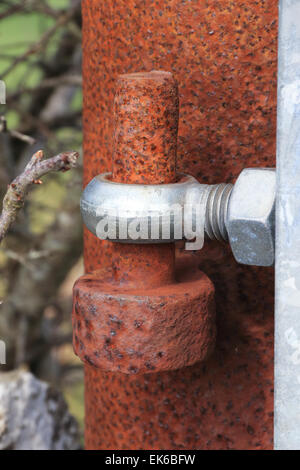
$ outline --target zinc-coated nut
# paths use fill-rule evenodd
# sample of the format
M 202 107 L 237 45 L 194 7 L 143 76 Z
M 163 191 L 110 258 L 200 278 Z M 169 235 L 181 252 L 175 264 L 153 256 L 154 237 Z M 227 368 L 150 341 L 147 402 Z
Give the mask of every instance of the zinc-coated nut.
M 250 168 L 242 170 L 231 192 L 229 201 L 226 225 L 231 248 L 235 258 L 238 263 L 249 265 L 264 266 L 270 266 L 274 264 L 275 254 L 275 207 L 276 185 L 276 174 L 275 169 L 267 168 Z

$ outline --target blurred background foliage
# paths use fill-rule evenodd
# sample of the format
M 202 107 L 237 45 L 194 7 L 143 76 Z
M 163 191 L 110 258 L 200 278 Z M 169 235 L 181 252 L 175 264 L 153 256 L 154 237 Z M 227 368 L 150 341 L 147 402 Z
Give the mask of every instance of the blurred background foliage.
M 31 371 L 38 377 L 51 383 L 63 391 L 73 413 L 82 427 L 83 415 L 83 393 L 82 364 L 73 355 L 71 339 L 71 292 L 74 281 L 83 272 L 81 251 L 82 243 L 81 223 L 79 211 L 79 201 L 81 189 L 81 161 L 78 169 L 65 173 L 54 173 L 44 177 L 42 185 L 37 185 L 29 194 L 24 209 L 0 248 L 0 298 L 1 302 L 0 327 L 0 336 L 7 344 L 7 370 L 23 367 Z M 42 148 L 48 157 L 67 150 L 81 150 L 82 139 L 81 122 L 82 97 L 81 92 L 81 21 L 80 0 L 0 0 L 0 79 L 6 83 L 6 105 L 0 105 L 0 191 L 2 200 L 8 184 L 22 171 L 34 152 Z

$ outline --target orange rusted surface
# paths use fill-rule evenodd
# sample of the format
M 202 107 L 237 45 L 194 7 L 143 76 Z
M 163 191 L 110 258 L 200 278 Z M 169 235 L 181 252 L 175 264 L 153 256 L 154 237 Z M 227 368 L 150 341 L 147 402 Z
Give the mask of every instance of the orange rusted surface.
M 178 273 L 175 268 L 175 244 L 134 245 L 117 243 L 114 249 L 114 257 L 110 266 L 81 277 L 74 286 L 73 330 L 74 336 L 74 350 L 81 359 L 92 366 L 109 371 L 133 374 L 171 370 L 191 365 L 208 357 L 213 348 L 215 340 L 215 314 L 213 285 L 206 275 L 199 271 Z M 176 149 L 178 122 L 178 93 L 177 84 L 170 72 L 157 71 L 122 75 L 117 80 L 114 113 L 114 126 L 113 181 L 132 183 L 162 183 L 176 181 Z
M 211 353 L 215 340 L 214 289 L 207 276 L 197 270 L 187 272 L 177 273 L 177 282 L 152 288 L 128 289 L 110 282 L 107 270 L 103 270 L 81 277 L 74 287 L 74 298 L 75 302 L 73 315 L 74 335 L 74 349 L 78 356 L 87 363 L 105 370 L 129 374 L 146 373 L 177 369 L 205 359 Z M 136 261 L 132 256 L 132 265 Z M 149 262 L 145 257 L 145 263 Z
M 126 74 L 118 76 L 115 86 L 113 131 L 113 147 L 112 168 L 113 180 L 122 183 L 154 184 L 171 183 L 176 181 L 176 155 L 179 107 L 177 83 L 170 72 L 153 71 L 149 73 L 138 73 Z M 175 244 L 151 245 L 142 247 L 130 244 L 119 244 L 112 248 L 116 254 L 111 260 L 112 267 L 115 279 L 122 285 L 145 288 L 152 288 L 171 283 L 175 281 Z
M 154 71 L 148 73 L 136 73 L 119 76 L 116 85 L 116 93 L 114 101 L 114 130 L 113 181 L 125 183 L 151 183 L 157 184 L 174 182 L 176 178 L 176 158 L 179 104 L 177 83 L 170 72 Z
M 83 4 L 84 100 L 84 182 L 89 182 L 97 173 L 112 170 L 113 136 L 112 132 L 113 112 L 112 105 L 118 74 L 162 69 L 172 72 L 179 84 L 180 113 L 177 167 L 180 172 L 190 173 L 203 183 L 233 182 L 244 166 L 275 166 L 277 3 L 271 0 L 242 2 L 203 0 L 187 2 L 180 0 L 147 2 L 143 1 L 117 0 L 108 4 L 105 0 L 84 0 Z M 217 339 L 215 351 L 207 361 L 177 370 L 140 375 L 105 372 L 86 364 L 86 448 L 107 449 L 267 449 L 272 447 L 273 393 L 273 269 L 237 265 L 227 247 L 210 242 L 198 253 L 178 253 L 177 262 L 188 272 L 201 269 L 213 280 L 216 292 L 217 322 Z M 85 270 L 118 268 L 120 253 L 118 245 L 100 241 L 86 231 L 85 238 Z M 121 280 L 125 274 L 118 272 Z

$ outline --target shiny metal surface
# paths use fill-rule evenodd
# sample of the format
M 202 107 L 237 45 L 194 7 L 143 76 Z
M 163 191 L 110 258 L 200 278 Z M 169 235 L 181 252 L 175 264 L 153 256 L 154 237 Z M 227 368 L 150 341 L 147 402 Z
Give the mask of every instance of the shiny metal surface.
M 177 183 L 152 185 L 116 183 L 111 181 L 109 173 L 98 175 L 88 184 L 83 193 L 81 201 L 81 209 L 84 222 L 88 229 L 100 239 L 128 243 L 166 243 L 197 238 L 197 244 L 190 243 L 186 245 L 186 249 L 197 250 L 202 248 L 205 235 L 209 238 L 220 241 L 229 241 L 237 262 L 250 265 L 267 266 L 274 264 L 275 173 L 274 169 L 255 168 L 243 170 L 234 186 L 230 184 L 204 185 L 191 176 L 181 174 Z
M 231 248 L 237 262 L 243 264 L 261 266 L 273 266 L 275 255 L 274 234 L 275 222 L 276 173 L 274 169 L 268 168 L 249 168 L 242 171 L 237 180 L 230 195 L 227 220 L 226 224 Z

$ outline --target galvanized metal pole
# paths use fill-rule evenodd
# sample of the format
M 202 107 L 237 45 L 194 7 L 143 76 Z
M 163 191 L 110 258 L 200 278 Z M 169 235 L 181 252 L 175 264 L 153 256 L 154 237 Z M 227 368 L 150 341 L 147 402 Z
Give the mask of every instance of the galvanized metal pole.
M 274 425 L 275 449 L 300 449 L 300 0 L 280 0 L 279 5 L 279 43 L 278 66 L 278 111 L 277 134 L 277 184 L 276 261 L 275 328 L 275 421 Z

